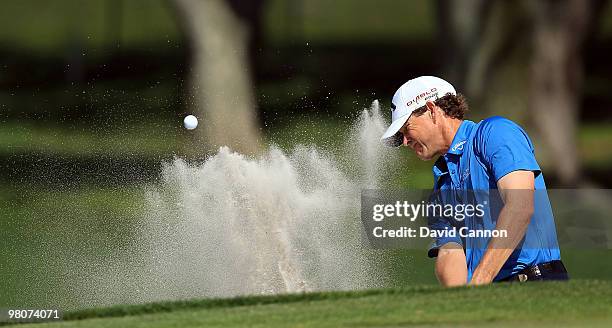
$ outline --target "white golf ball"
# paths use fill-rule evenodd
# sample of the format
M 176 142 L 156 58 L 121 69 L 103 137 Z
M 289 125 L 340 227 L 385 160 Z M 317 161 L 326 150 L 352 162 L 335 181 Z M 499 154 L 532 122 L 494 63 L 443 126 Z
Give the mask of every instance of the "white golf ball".
M 184 118 L 184 127 L 189 130 L 192 130 L 196 128 L 198 124 L 198 119 L 193 115 L 189 115 Z

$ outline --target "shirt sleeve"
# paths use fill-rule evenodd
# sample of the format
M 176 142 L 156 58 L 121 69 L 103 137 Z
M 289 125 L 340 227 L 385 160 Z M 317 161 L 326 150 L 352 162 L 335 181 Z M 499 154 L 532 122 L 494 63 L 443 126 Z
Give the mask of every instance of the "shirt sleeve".
M 428 257 L 432 258 L 437 257 L 439 249 L 444 245 L 451 242 L 456 243 L 463 246 L 462 240 L 458 233 L 453 236 L 449 236 L 444 234 L 440 235 L 434 239 L 428 251 Z M 449 218 L 442 216 L 429 216 L 428 219 L 428 227 L 430 230 L 441 231 L 450 230 L 454 229 L 458 230 L 458 227 L 452 225 Z M 431 203 L 443 203 L 436 197 L 442 195 L 443 192 L 437 191 L 432 194 L 429 201 Z
M 435 238 L 428 250 L 428 257 L 433 258 L 438 256 L 439 249 L 446 244 L 451 243 L 456 243 L 461 246 L 463 245 L 461 238 L 457 235 L 453 237 L 444 236 Z M 447 219 L 446 222 L 438 221 L 435 226 L 430 225 L 429 228 L 433 230 L 439 230 L 452 229 L 452 226 L 448 223 Z
M 496 181 L 511 172 L 519 170 L 524 170 L 533 171 L 536 177 L 542 172 L 536 160 L 533 145 L 525 131 L 517 124 L 507 119 L 500 117 L 494 117 L 484 121 L 476 134 L 478 151 L 481 159 L 490 171 Z

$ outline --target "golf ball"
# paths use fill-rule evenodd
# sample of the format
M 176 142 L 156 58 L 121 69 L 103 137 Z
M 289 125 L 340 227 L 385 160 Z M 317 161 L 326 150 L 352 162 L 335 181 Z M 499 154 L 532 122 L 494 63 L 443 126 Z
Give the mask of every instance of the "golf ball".
M 183 123 L 184 123 L 184 127 L 189 130 L 192 130 L 196 128 L 198 124 L 198 119 L 193 115 L 189 115 L 185 117 Z

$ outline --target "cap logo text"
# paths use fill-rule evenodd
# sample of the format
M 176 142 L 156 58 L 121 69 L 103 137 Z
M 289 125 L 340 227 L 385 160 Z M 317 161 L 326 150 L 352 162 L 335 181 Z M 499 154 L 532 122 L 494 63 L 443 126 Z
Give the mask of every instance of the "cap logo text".
M 418 95 L 413 99 L 407 102 L 406 106 L 410 106 L 417 103 L 419 100 L 423 100 L 423 99 L 427 100 L 437 96 L 437 88 L 434 87 L 429 90 L 422 93 Z

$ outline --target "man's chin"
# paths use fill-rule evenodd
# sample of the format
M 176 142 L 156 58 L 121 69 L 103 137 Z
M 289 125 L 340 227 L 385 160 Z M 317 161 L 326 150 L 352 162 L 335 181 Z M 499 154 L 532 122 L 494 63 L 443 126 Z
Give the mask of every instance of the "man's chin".
M 415 153 L 415 154 L 420 160 L 425 161 L 430 161 L 433 157 L 434 156 L 429 156 L 429 154 L 420 154 L 416 152 Z
M 415 156 L 421 160 L 424 161 L 428 161 L 432 159 L 433 159 L 434 156 L 432 155 L 426 154 L 419 151 L 417 151 L 413 149 L 411 149 Z M 419 149 L 422 150 L 423 148 Z

